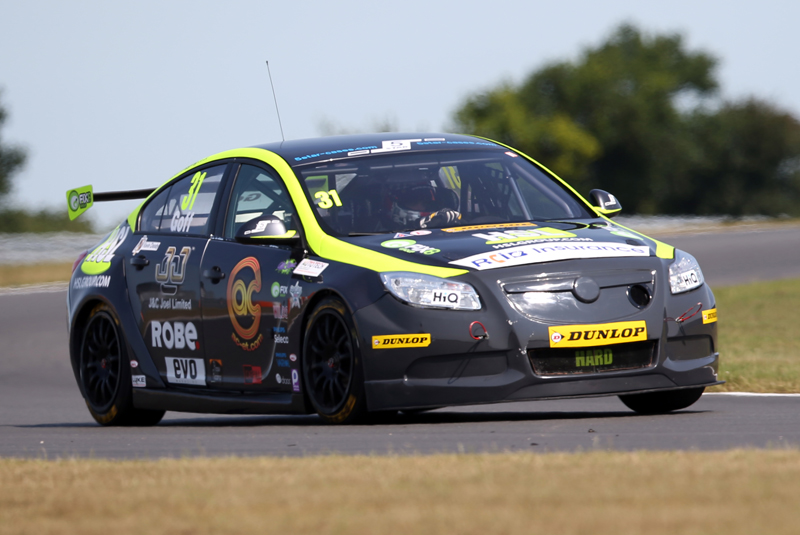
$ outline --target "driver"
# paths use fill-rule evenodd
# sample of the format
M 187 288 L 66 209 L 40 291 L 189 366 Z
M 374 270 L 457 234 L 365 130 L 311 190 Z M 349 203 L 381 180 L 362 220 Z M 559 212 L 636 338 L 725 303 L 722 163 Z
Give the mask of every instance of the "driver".
M 458 198 L 448 189 L 445 193 L 442 188 L 435 188 L 426 184 L 418 184 L 399 192 L 393 196 L 391 217 L 394 223 L 406 228 L 418 225 L 421 228 L 434 228 L 443 227 L 453 224 L 461 219 L 461 214 L 453 208 L 444 206 L 447 202 L 448 196 L 452 196 L 451 205 L 453 200 Z

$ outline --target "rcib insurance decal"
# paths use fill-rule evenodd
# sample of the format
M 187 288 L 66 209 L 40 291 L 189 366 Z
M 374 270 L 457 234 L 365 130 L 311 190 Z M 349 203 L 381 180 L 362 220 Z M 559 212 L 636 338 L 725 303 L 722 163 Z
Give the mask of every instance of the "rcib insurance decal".
M 647 341 L 646 321 L 623 322 L 589 325 L 576 325 L 548 327 L 550 348 L 579 347 L 584 347 L 608 345 L 640 341 Z
M 431 334 L 423 333 L 425 334 L 404 334 L 372 336 L 372 345 L 375 349 L 398 348 L 421 347 L 426 347 L 430 345 L 431 341 Z
M 715 307 L 714 309 L 706 310 L 702 311 L 703 324 L 713 323 L 717 321 L 717 311 Z
M 650 255 L 650 249 L 645 246 L 634 246 L 625 244 L 608 242 L 594 242 L 590 243 L 565 243 L 546 245 L 530 244 L 493 252 L 482 253 L 450 262 L 452 264 L 483 270 L 546 262 L 573 259 L 596 258 L 633 257 L 646 257 Z

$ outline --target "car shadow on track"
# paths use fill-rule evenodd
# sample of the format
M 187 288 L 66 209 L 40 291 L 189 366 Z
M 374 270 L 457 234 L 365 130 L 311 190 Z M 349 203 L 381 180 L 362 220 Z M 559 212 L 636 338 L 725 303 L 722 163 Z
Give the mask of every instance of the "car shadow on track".
M 357 427 L 425 425 L 435 425 L 504 422 L 527 422 L 562 420 L 596 420 L 626 418 L 675 418 L 712 412 L 705 410 L 686 410 L 660 415 L 642 415 L 629 411 L 547 411 L 543 412 L 527 411 L 480 411 L 472 412 L 441 410 L 415 414 L 379 415 L 362 424 L 358 424 Z M 186 428 L 264 427 L 320 427 L 334 429 L 341 429 L 341 427 L 327 426 L 315 415 L 290 415 L 214 416 L 170 418 L 163 420 L 156 426 L 160 428 L 169 428 L 173 427 Z M 70 422 L 12 426 L 20 428 L 100 428 L 95 422 Z

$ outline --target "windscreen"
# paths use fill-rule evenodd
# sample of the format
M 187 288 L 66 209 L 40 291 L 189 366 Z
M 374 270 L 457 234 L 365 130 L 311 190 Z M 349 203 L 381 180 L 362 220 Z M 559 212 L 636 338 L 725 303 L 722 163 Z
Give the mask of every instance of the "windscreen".
M 590 216 L 579 200 L 555 180 L 527 160 L 510 151 L 432 151 L 356 157 L 341 161 L 295 166 L 295 172 L 300 177 L 321 224 L 334 234 L 351 235 L 404 231 L 422 228 L 543 220 L 585 218 Z

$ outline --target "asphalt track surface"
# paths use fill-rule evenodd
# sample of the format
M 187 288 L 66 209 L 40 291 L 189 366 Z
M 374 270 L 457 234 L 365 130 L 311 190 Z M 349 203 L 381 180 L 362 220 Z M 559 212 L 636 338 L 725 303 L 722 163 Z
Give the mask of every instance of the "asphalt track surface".
M 617 398 L 524 402 L 442 409 L 413 416 L 402 416 L 387 424 L 344 427 L 323 426 L 316 416 L 228 416 L 170 413 L 154 428 L 103 428 L 93 422 L 80 396 L 68 363 L 65 294 L 60 292 L 0 295 L 0 456 L 51 458 L 76 456 L 106 458 L 149 458 L 217 455 L 391 454 L 458 452 L 633 450 L 638 449 L 683 449 L 716 450 L 740 447 L 800 447 L 800 395 L 738 395 L 708 394 L 689 409 L 668 415 L 640 416 L 627 409 Z M 762 280 L 800 277 L 800 225 L 764 231 L 743 231 L 658 237 L 697 256 L 712 287 Z

